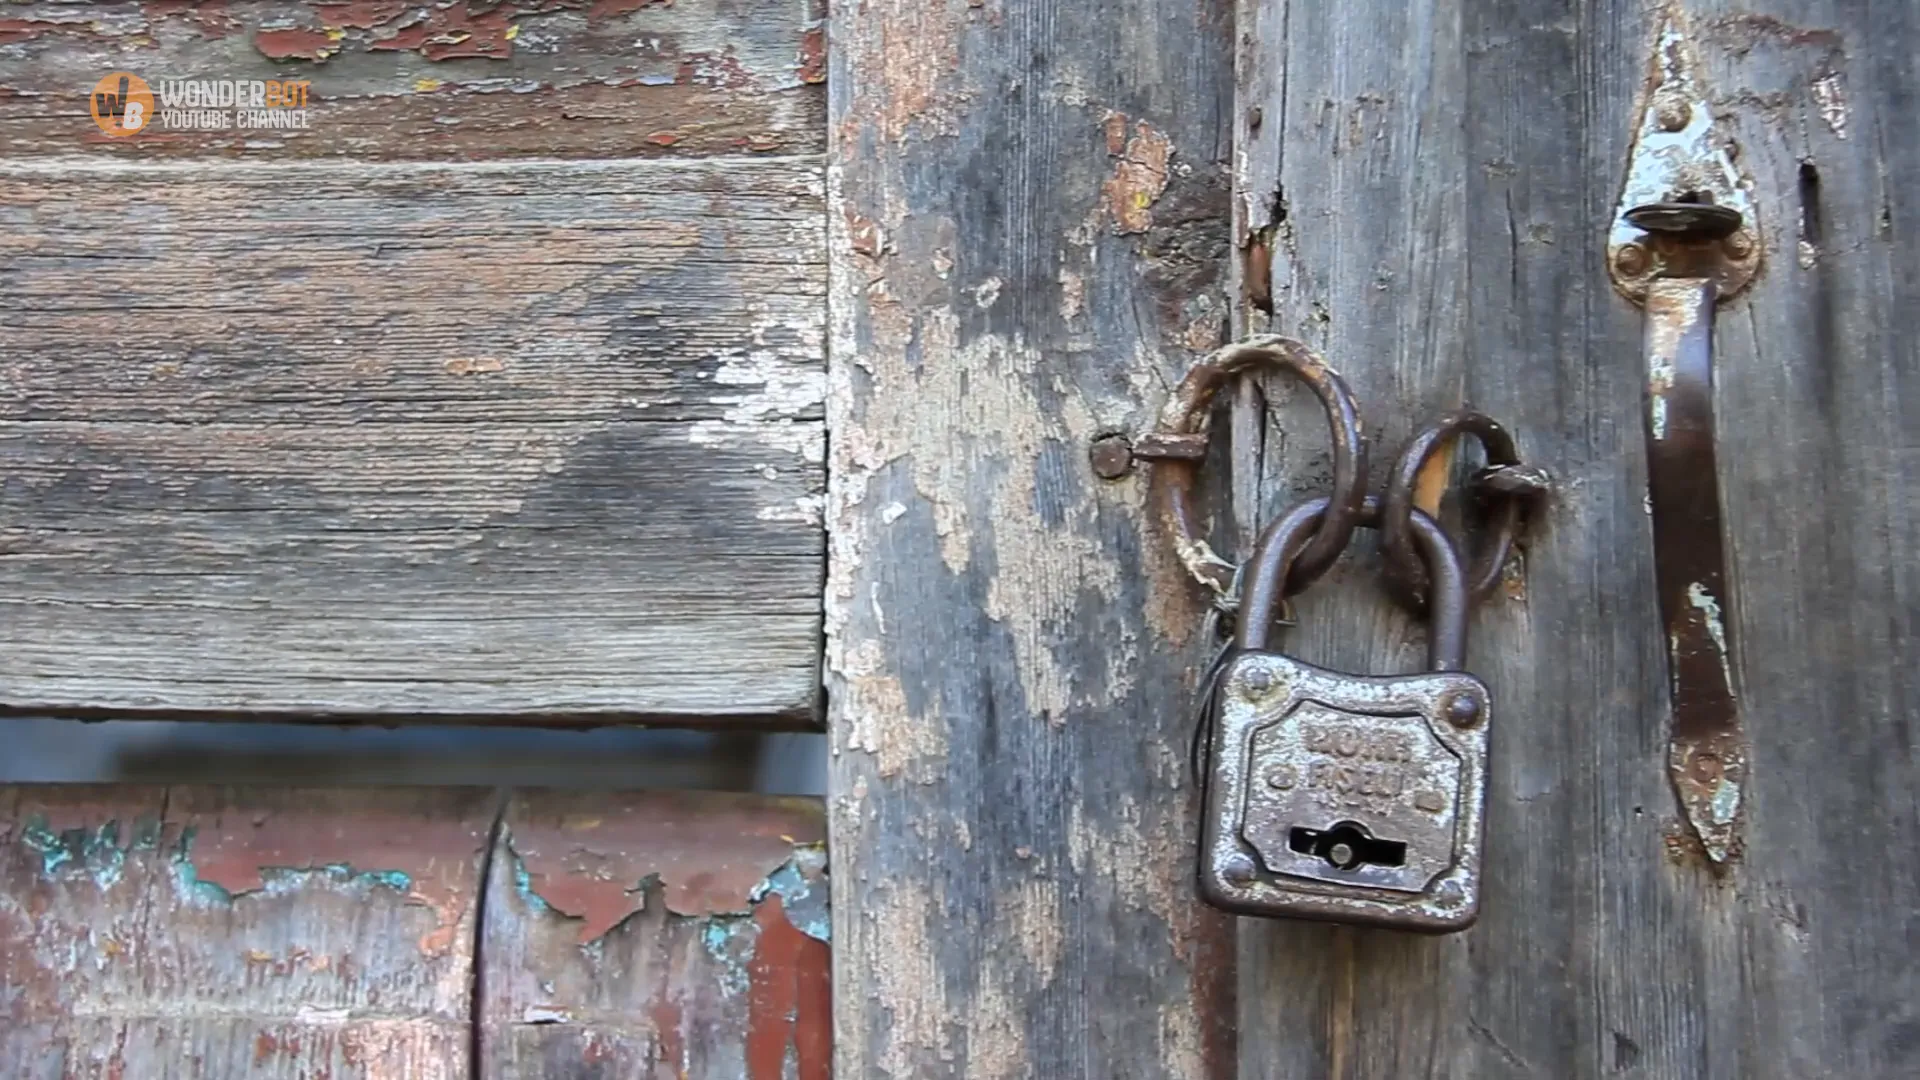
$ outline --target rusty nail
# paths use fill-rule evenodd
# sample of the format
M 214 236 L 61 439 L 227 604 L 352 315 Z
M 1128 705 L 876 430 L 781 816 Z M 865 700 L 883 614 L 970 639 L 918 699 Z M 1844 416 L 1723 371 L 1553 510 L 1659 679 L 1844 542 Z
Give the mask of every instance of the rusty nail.
M 1725 251 L 1728 257 L 1735 259 L 1744 259 L 1753 253 L 1753 237 L 1750 230 L 1743 228 L 1728 236 L 1725 242 Z
M 1615 268 L 1621 274 L 1629 276 L 1638 276 L 1648 270 L 1650 263 L 1648 249 L 1637 243 L 1629 243 L 1623 245 L 1616 250 L 1614 257 Z
M 1117 480 L 1124 477 L 1133 469 L 1134 455 L 1131 440 L 1124 434 L 1113 433 L 1096 437 L 1089 447 L 1089 459 L 1095 474 L 1105 480 Z
M 1476 723 L 1481 714 L 1481 704 L 1477 697 L 1471 693 L 1462 691 L 1451 695 L 1445 706 L 1445 712 L 1450 722 L 1460 727 L 1467 727 Z

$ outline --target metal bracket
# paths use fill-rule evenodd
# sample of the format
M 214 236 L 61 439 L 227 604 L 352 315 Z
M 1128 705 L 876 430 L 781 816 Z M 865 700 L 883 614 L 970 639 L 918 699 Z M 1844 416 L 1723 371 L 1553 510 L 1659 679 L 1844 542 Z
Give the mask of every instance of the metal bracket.
M 1715 131 L 1711 109 L 1696 72 L 1697 65 L 1678 15 L 1670 15 L 1661 28 L 1649 77 L 1649 88 L 1619 202 L 1608 235 L 1607 266 L 1615 287 L 1635 304 L 1644 304 L 1649 284 L 1656 278 L 1678 276 L 1675 261 L 1688 262 L 1669 240 L 1678 234 L 1717 241 L 1718 255 L 1709 271 L 1721 301 L 1738 294 L 1750 284 L 1760 264 L 1758 229 L 1747 182 L 1735 167 L 1729 141 Z

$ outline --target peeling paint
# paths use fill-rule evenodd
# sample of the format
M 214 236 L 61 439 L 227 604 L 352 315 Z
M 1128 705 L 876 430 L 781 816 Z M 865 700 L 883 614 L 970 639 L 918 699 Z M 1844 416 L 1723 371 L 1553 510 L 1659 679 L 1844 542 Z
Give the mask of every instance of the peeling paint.
M 1687 586 L 1687 599 L 1692 608 L 1698 613 L 1715 648 L 1729 695 L 1733 694 L 1734 681 L 1732 674 L 1722 609 L 1717 599 L 1701 584 L 1696 582 Z
M 1838 74 L 1829 73 L 1815 80 L 1812 85 L 1812 92 L 1822 118 L 1837 138 L 1844 140 L 1848 138 L 1849 107 L 1845 96 L 1843 82 Z

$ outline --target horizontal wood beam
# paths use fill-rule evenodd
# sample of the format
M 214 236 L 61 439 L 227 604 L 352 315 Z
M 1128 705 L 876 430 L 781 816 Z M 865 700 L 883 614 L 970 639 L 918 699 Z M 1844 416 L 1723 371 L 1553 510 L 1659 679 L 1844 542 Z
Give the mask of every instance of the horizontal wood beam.
M 83 1075 L 438 1078 L 651 1075 L 760 1080 L 824 1080 L 830 1036 L 822 809 L 816 801 L 725 794 L 499 793 L 478 789 L 290 789 L 0 787 L 0 1074 L 34 1080 Z
M 274 714 L 810 725 L 819 681 L 825 286 L 821 166 L 808 159 L 698 161 L 492 164 L 8 163 L 0 168 L 0 711 L 87 715 Z

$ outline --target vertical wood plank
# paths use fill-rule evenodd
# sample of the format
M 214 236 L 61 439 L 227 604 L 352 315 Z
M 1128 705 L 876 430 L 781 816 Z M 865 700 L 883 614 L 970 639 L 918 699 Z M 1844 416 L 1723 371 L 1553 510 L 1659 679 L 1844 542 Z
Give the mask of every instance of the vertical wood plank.
M 512 797 L 495 842 L 482 938 L 480 1074 L 498 1080 L 588 1080 L 617 1077 L 668 1080 L 829 1080 L 831 1036 L 823 811 L 818 801 L 706 792 L 619 794 L 593 792 L 521 792 Z
M 1665 775 L 1668 702 L 1644 502 L 1638 310 L 1612 292 L 1601 260 L 1661 10 L 1635 1 L 1264 4 L 1263 56 L 1281 67 L 1264 82 L 1243 75 L 1243 91 L 1288 125 L 1277 148 L 1252 140 L 1246 176 L 1276 175 L 1287 211 L 1273 263 L 1274 329 L 1315 339 L 1355 384 L 1387 458 L 1416 414 L 1464 402 L 1511 423 L 1528 458 L 1556 473 L 1556 498 L 1500 596 L 1476 614 L 1470 666 L 1493 686 L 1496 704 L 1486 895 L 1478 927 L 1440 941 L 1311 925 L 1243 924 L 1242 1076 L 1724 1077 L 1909 1076 L 1920 1061 L 1916 976 L 1906 959 L 1916 879 L 1910 860 L 1861 854 L 1909 849 L 1917 823 L 1911 724 L 1917 674 L 1899 658 L 1914 640 L 1914 344 L 1903 323 L 1920 299 L 1908 209 L 1920 194 L 1911 118 L 1920 23 L 1903 7 L 1798 0 L 1684 5 L 1718 118 L 1733 130 L 1767 238 L 1766 263 L 1756 287 L 1718 313 L 1720 458 L 1734 564 L 1738 679 L 1754 754 L 1744 857 L 1717 875 L 1686 833 Z M 1287 644 L 1314 659 L 1381 669 L 1410 662 L 1420 634 L 1360 582 L 1374 567 L 1364 552 L 1306 598 Z M 1313 450 L 1283 437 L 1321 427 L 1283 407 L 1269 488 L 1274 500 L 1323 482 Z
M 396 791 L 29 787 L 0 790 L 0 1075 L 32 1080 L 134 1076 L 161 1079 L 244 1075 L 273 1078 L 405 1076 L 431 1080 L 465 1080 L 469 1075 L 471 981 L 478 889 L 495 802 L 491 793 L 466 789 Z
M 1222 337 L 1229 212 L 1225 161 L 1232 52 L 1225 6 L 1191 0 L 1113 0 L 1093 5 L 878 1 L 840 4 L 832 17 L 830 479 L 827 679 L 831 703 L 837 1077 L 1220 1077 L 1232 1073 L 1231 957 L 1226 920 L 1199 905 L 1191 882 L 1195 821 L 1185 759 L 1201 605 L 1146 513 L 1143 477 L 1105 484 L 1089 470 L 1086 446 L 1096 434 L 1143 430 L 1172 380 Z

